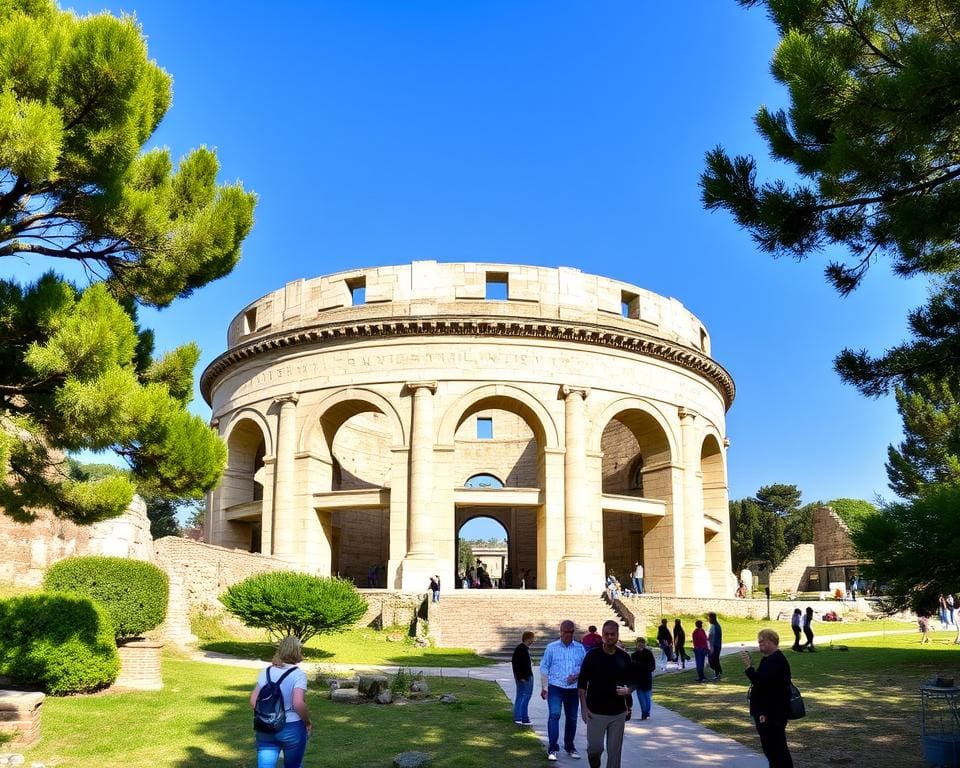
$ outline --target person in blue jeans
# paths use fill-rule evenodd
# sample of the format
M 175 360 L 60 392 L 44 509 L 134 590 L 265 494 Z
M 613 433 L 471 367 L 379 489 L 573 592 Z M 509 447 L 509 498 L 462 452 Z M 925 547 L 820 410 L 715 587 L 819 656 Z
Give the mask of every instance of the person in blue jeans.
M 559 723 L 562 709 L 565 717 L 564 738 L 564 749 L 571 758 L 579 759 L 580 755 L 574 744 L 579 707 L 579 696 L 577 685 L 581 666 L 586 653 L 583 645 L 574 639 L 575 625 L 572 620 L 564 620 L 560 626 L 560 639 L 550 643 L 545 650 L 540 666 L 542 691 L 541 696 L 548 704 L 548 761 L 557 762 L 559 747 Z
M 307 675 L 297 666 L 302 660 L 302 644 L 297 637 L 287 636 L 280 643 L 270 666 L 261 671 L 257 683 L 250 696 L 251 709 L 255 707 L 260 690 L 267 682 L 267 673 L 275 683 L 287 670 L 292 670 L 280 684 L 285 706 L 285 725 L 279 732 L 271 733 L 256 731 L 257 768 L 275 768 L 283 751 L 285 768 L 302 768 L 302 763 L 312 726 L 305 698 L 307 687 Z
M 536 635 L 531 631 L 525 631 L 522 635 L 522 641 L 514 650 L 511 662 L 516 685 L 516 694 L 513 711 L 514 721 L 517 725 L 527 726 L 531 725 L 528 709 L 529 702 L 532 697 L 533 689 L 533 674 L 529 648 L 533 642 Z

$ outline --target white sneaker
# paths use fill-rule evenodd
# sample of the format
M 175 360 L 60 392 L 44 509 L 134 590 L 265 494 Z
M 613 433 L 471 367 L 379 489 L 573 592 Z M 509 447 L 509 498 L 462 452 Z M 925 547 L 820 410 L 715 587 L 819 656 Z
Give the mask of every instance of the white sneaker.
M 558 752 L 554 751 L 550 751 L 547 756 L 547 760 L 551 762 L 557 762 L 558 758 Z

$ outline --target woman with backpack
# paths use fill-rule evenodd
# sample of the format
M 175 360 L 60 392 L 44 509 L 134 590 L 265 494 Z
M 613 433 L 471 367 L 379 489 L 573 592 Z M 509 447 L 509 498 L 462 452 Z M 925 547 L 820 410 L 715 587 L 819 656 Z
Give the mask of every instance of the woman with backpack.
M 301 640 L 294 636 L 287 636 L 279 644 L 270 666 L 261 671 L 256 686 L 250 696 L 250 704 L 254 711 L 254 722 L 257 750 L 257 768 L 275 768 L 282 749 L 285 768 L 301 768 L 308 737 L 312 729 L 309 712 L 306 702 L 307 678 L 303 670 L 296 665 L 303 660 Z

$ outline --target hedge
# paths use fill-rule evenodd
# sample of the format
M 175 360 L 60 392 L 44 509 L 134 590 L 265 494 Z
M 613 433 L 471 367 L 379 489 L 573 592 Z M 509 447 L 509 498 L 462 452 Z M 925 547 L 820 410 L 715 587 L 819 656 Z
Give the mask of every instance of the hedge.
M 87 596 L 104 606 L 109 613 L 117 641 L 137 637 L 160 625 L 165 618 L 168 598 L 168 578 L 162 570 L 148 562 L 115 557 L 85 556 L 62 560 L 48 570 L 44 582 L 44 587 L 49 591 L 66 592 Z
M 0 600 L 0 675 L 8 677 L 18 684 L 39 688 L 53 695 L 63 695 L 90 692 L 109 686 L 118 676 L 120 665 L 113 629 L 108 612 L 89 598 L 68 594 L 40 593 Z

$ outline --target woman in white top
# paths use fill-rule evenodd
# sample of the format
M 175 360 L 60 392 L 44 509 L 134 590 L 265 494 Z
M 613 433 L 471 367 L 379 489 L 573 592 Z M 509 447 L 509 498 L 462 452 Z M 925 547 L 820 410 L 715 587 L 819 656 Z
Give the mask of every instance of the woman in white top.
M 282 749 L 285 768 L 301 768 L 307 742 L 312 726 L 305 698 L 307 687 L 307 675 L 296 666 L 302 659 L 302 644 L 296 636 L 287 636 L 279 644 L 271 665 L 260 672 L 257 684 L 250 696 L 250 706 L 254 709 L 260 689 L 267 684 L 267 672 L 270 671 L 270 678 L 274 683 L 289 669 L 294 668 L 280 684 L 285 708 L 285 724 L 281 730 L 275 733 L 256 731 L 257 757 L 257 768 L 275 768 Z

